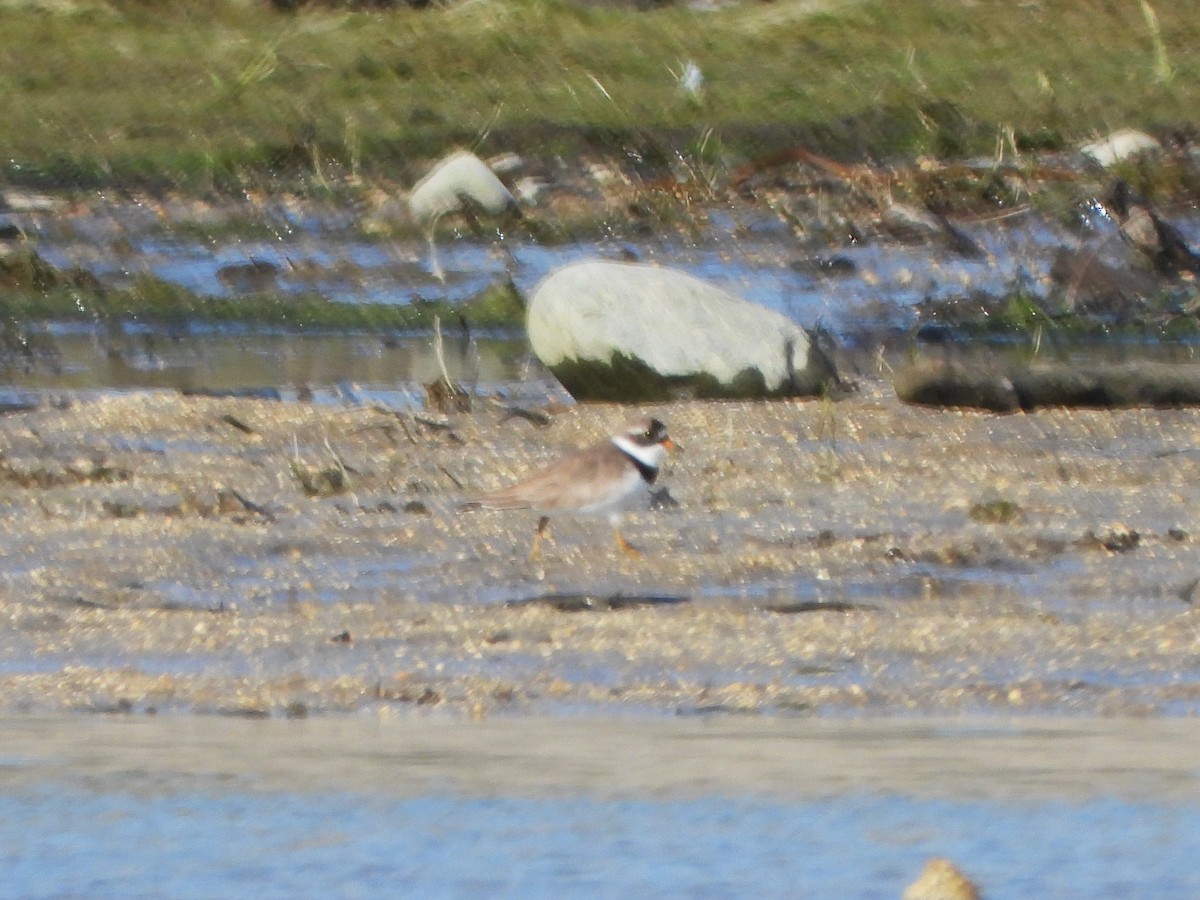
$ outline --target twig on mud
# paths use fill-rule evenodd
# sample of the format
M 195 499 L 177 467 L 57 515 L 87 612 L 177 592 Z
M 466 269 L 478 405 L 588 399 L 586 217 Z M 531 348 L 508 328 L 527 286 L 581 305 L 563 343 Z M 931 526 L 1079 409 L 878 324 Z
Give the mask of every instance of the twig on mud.
M 342 476 L 342 482 L 346 487 L 349 494 L 356 507 L 359 503 L 358 498 L 356 493 L 351 486 L 351 474 L 358 474 L 357 470 L 347 465 L 340 454 L 332 444 L 327 434 L 323 436 L 323 444 L 332 457 Z
M 437 467 L 458 489 L 463 490 L 465 487 L 463 483 L 455 476 L 442 464 L 438 464 Z
M 276 523 L 276 517 L 270 510 L 263 506 L 252 501 L 233 488 L 228 488 L 229 494 L 241 504 L 247 511 L 260 516 L 270 523 Z
M 440 377 L 425 385 L 426 401 L 427 408 L 431 407 L 442 413 L 453 412 L 469 412 L 471 408 L 471 394 L 451 380 L 445 360 L 443 339 L 440 324 L 440 317 L 435 316 L 433 346 L 436 361 L 440 370 Z
M 537 428 L 545 428 L 551 424 L 551 417 L 544 413 L 534 410 L 507 404 L 496 397 L 489 397 L 487 402 L 498 409 L 501 413 L 500 425 L 512 419 L 521 419 L 529 422 Z

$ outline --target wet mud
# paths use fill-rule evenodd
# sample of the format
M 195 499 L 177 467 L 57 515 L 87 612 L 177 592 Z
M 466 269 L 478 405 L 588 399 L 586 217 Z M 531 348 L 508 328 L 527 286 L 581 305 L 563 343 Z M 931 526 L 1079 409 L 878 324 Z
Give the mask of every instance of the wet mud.
M 9 711 L 184 712 L 279 718 L 341 713 L 490 715 L 581 710 L 788 716 L 983 712 L 1170 716 L 1200 712 L 1200 629 L 1196 609 L 1200 491 L 1199 411 L 1190 409 L 1044 410 L 1009 415 L 905 406 L 879 376 L 844 401 L 666 404 L 651 410 L 536 402 L 551 424 L 486 407 L 445 419 L 382 403 L 185 395 L 172 391 L 61 395 L 0 417 L 0 709 Z M 643 556 L 618 553 L 604 520 L 555 519 L 540 560 L 529 559 L 534 514 L 458 510 L 466 495 L 502 485 L 566 450 L 594 441 L 648 410 L 664 420 L 683 449 L 660 477 L 670 500 L 629 516 L 623 531 Z

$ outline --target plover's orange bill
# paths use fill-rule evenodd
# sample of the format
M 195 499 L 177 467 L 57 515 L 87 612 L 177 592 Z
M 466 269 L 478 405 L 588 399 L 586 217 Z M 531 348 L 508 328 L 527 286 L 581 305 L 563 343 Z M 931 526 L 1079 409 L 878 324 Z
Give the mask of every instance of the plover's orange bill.
M 557 460 L 517 484 L 472 498 L 463 506 L 490 509 L 532 509 L 540 515 L 530 557 L 537 558 L 551 515 L 606 515 L 612 525 L 619 548 L 630 555 L 640 555 L 624 538 L 619 529 L 621 512 L 647 497 L 649 486 L 655 482 L 665 451 L 682 449 L 668 436 L 665 425 L 660 420 L 651 418 L 636 423 L 622 433 Z

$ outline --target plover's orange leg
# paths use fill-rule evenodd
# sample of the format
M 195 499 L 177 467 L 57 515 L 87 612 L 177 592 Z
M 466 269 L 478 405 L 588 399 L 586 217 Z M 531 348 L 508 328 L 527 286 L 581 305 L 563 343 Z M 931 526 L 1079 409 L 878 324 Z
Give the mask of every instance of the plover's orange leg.
M 632 545 L 628 543 L 618 529 L 614 529 L 614 531 L 618 548 L 626 554 L 633 557 L 641 557 L 641 552 Z

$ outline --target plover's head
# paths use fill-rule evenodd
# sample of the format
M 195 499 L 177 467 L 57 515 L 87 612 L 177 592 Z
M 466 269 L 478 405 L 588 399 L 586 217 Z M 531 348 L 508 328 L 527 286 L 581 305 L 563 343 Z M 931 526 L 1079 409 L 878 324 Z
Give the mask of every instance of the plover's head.
M 663 422 L 655 418 L 648 418 L 630 426 L 624 433 L 614 436 L 613 441 L 621 450 L 644 465 L 653 468 L 657 468 L 666 450 L 679 449 L 669 435 Z

